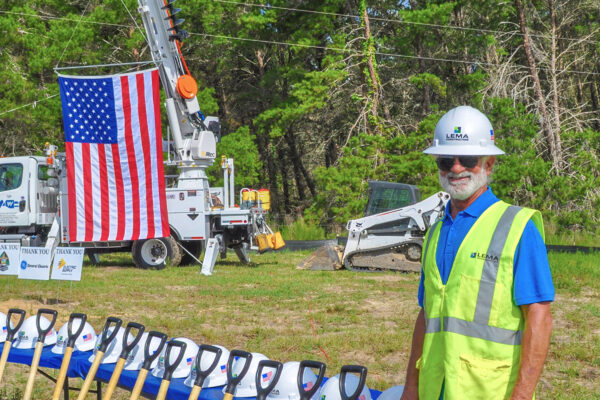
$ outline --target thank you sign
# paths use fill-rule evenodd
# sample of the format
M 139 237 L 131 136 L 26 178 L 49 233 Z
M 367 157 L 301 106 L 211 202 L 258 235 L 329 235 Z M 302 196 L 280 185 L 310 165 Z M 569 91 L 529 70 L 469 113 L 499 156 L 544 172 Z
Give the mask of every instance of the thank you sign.
M 52 258 L 52 254 L 51 249 L 40 247 L 21 247 L 19 269 L 18 275 L 19 279 L 49 280 L 50 276 L 50 265 Z
M 16 243 L 0 243 L 0 275 L 18 275 L 19 271 L 20 251 L 20 244 Z
M 58 247 L 55 252 L 52 270 L 51 279 L 56 280 L 62 280 L 81 281 L 81 276 L 84 252 L 84 248 L 76 248 Z

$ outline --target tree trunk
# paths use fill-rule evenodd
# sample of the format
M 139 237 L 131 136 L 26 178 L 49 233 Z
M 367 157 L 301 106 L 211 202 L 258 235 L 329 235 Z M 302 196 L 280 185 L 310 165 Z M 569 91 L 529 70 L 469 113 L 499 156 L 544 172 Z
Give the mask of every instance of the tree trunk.
M 553 94 L 554 128 L 553 130 L 557 153 L 561 162 L 562 162 L 562 144 L 560 135 L 561 129 L 561 120 L 559 102 L 559 89 L 557 79 L 557 35 L 556 12 L 554 0 L 548 0 L 548 4 L 550 12 L 551 26 L 551 73 Z
M 291 129 L 287 129 L 284 137 L 288 146 L 290 153 L 290 157 L 292 162 L 294 166 L 294 172 L 296 176 L 296 180 L 298 185 L 298 189 L 301 200 L 304 200 L 304 187 L 301 182 L 303 177 L 307 185 L 312 196 L 312 197 L 316 197 L 316 188 L 314 183 L 308 172 L 304 166 L 302 161 L 297 150 L 296 142 L 295 137 Z
M 375 67 L 373 39 L 371 35 L 369 18 L 366 6 L 363 11 L 363 19 L 365 27 L 365 34 L 367 50 L 367 63 L 369 74 L 371 90 L 372 90 L 371 107 L 371 114 L 374 122 L 376 121 L 378 116 L 379 96 L 379 82 Z
M 517 9 L 519 20 L 520 29 L 523 36 L 523 44 L 527 61 L 534 85 L 534 92 L 537 99 L 538 109 L 541 119 L 542 130 L 544 134 L 553 166 L 558 175 L 561 171 L 561 158 L 556 146 L 555 137 L 552 131 L 546 106 L 536 65 L 531 48 L 529 35 L 527 29 L 524 11 L 520 0 L 515 0 L 515 4 Z

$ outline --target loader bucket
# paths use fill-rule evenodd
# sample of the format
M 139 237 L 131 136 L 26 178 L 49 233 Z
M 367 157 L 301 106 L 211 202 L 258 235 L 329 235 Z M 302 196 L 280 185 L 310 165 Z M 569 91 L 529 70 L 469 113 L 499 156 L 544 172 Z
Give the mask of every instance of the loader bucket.
M 341 269 L 343 267 L 341 261 L 344 250 L 343 246 L 326 245 L 319 248 L 309 256 L 296 265 L 298 269 L 323 270 L 328 270 L 332 271 Z

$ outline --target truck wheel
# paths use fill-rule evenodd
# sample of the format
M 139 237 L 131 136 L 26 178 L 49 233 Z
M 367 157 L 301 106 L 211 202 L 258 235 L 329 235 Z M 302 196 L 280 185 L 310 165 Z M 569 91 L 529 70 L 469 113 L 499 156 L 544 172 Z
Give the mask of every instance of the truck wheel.
M 195 257 L 199 259 L 202 252 L 202 241 L 183 241 L 185 242 L 180 242 L 183 247 L 191 253 Z M 191 256 L 181 249 L 179 249 L 182 254 L 182 259 L 180 265 L 183 266 L 188 265 L 192 265 L 198 263 Z
M 164 269 L 168 258 L 171 265 L 178 266 L 181 260 L 181 252 L 175 241 L 171 236 L 166 238 L 157 238 L 135 241 L 132 247 L 132 256 L 137 267 L 144 269 Z

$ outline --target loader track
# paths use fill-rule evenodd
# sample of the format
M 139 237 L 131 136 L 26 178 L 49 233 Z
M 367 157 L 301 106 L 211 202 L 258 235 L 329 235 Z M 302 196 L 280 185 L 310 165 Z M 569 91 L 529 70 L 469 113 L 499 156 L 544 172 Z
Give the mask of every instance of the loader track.
M 395 271 L 400 272 L 420 272 L 421 268 L 420 255 L 422 246 L 418 243 L 410 242 L 388 248 L 374 250 L 372 251 L 358 252 L 351 255 L 346 264 L 347 269 L 358 271 L 373 272 Z M 417 256 L 415 247 L 418 247 L 418 256 Z

